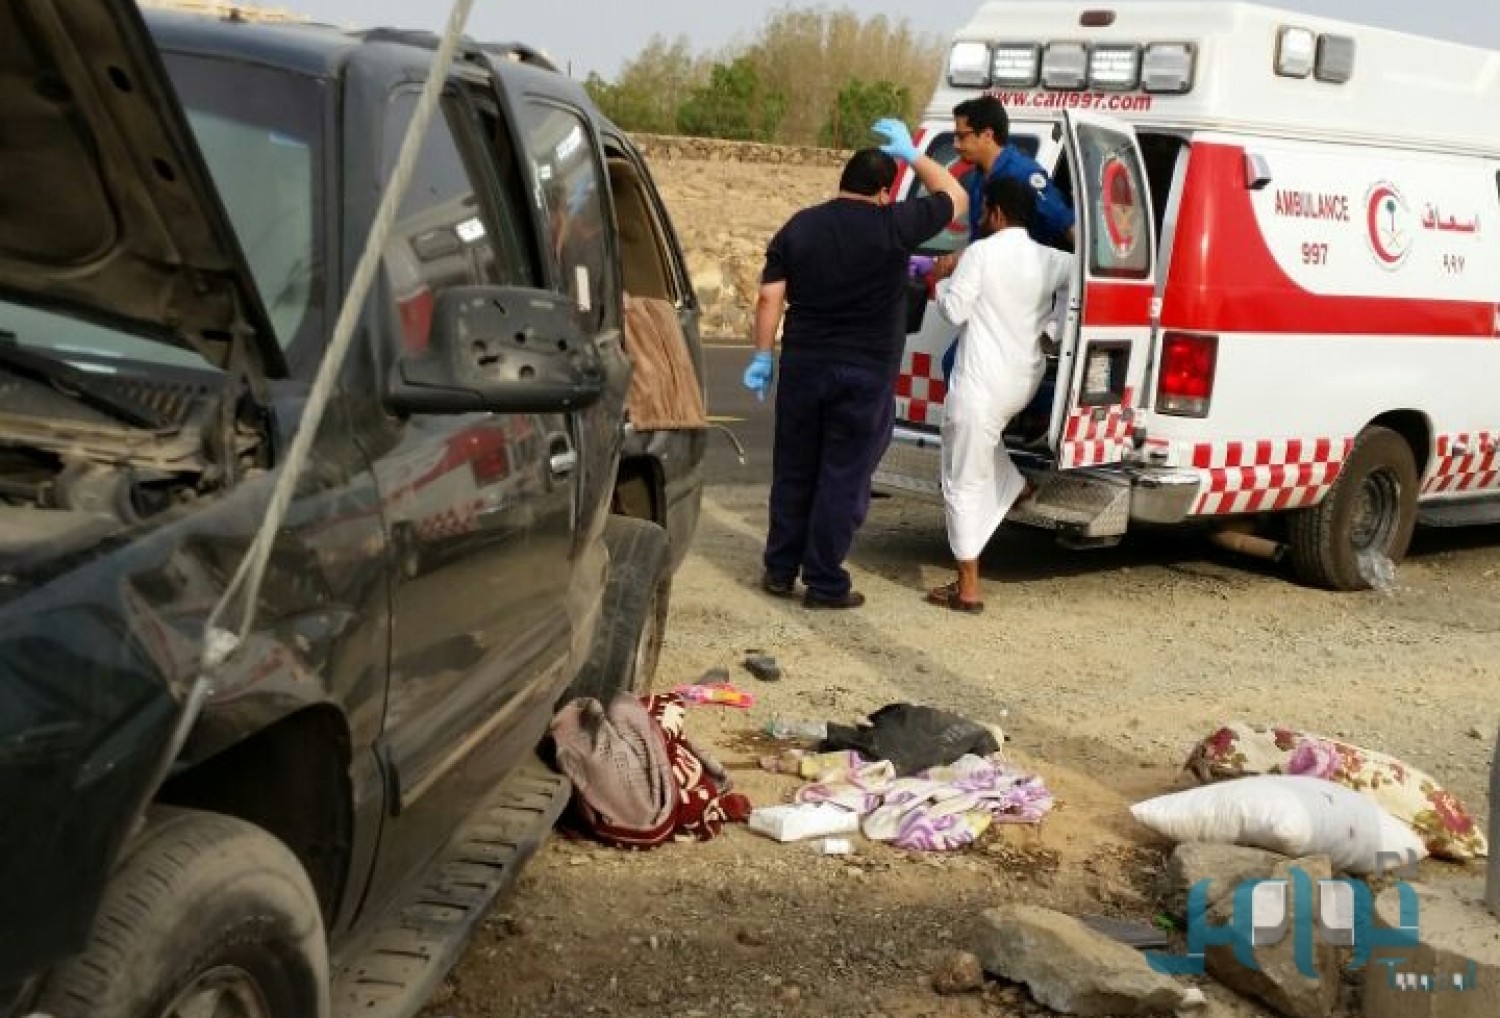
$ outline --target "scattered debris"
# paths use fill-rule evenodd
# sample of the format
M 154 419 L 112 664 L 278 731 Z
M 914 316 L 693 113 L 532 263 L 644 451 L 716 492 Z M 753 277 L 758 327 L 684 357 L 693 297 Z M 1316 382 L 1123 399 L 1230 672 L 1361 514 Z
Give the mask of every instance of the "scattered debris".
M 956 714 L 930 707 L 900 703 L 885 706 L 870 714 L 866 721 L 856 726 L 829 725 L 824 748 L 854 750 L 870 760 L 891 761 L 898 776 L 905 777 L 936 767 L 951 764 L 965 756 L 989 757 L 1000 752 L 1001 743 L 990 726 L 981 725 Z
M 768 682 L 780 681 L 783 674 L 774 657 L 765 654 L 753 653 L 744 659 L 744 667 L 758 680 Z
M 1138 950 L 1163 949 L 1169 946 L 1171 940 L 1153 925 L 1138 923 L 1097 915 L 1079 915 L 1078 920 L 1088 928 L 1115 941 Z
M 799 804 L 756 808 L 751 812 L 748 823 L 751 830 L 782 842 L 802 841 L 809 838 L 858 833 L 860 820 L 858 814 L 835 805 L 820 803 L 803 803 Z
M 1027 905 L 1006 905 L 985 912 L 979 925 L 977 953 L 986 972 L 1026 985 L 1038 1003 L 1061 1013 L 1085 1016 L 1129 1016 L 1157 1014 L 1174 1010 L 1183 1002 L 1184 990 L 1173 980 L 1152 970 L 1144 955 L 1094 931 L 1072 917 L 1051 910 Z
M 829 725 L 825 722 L 803 721 L 785 721 L 775 718 L 766 723 L 764 731 L 769 737 L 779 740 L 792 740 L 796 739 L 820 742 L 827 738 Z
M 695 683 L 699 685 L 715 686 L 729 683 L 732 679 L 729 670 L 721 666 L 717 666 L 707 669 Z
M 754 695 L 740 690 L 732 684 L 727 683 L 681 685 L 674 688 L 673 693 L 681 697 L 687 703 L 698 705 L 712 705 L 739 708 L 750 708 L 756 703 Z
M 932 987 L 938 993 L 944 995 L 958 995 L 972 992 L 982 989 L 984 985 L 984 971 L 978 956 L 964 951 L 951 951 L 943 957 L 931 977 Z

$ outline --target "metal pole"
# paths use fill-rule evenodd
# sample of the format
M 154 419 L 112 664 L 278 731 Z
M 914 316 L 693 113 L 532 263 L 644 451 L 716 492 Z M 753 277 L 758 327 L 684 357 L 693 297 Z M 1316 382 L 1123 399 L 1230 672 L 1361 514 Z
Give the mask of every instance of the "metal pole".
M 1492 759 L 1489 804 L 1489 846 L 1488 875 L 1486 891 L 1486 902 L 1493 913 L 1500 917 L 1500 739 L 1498 737 Z

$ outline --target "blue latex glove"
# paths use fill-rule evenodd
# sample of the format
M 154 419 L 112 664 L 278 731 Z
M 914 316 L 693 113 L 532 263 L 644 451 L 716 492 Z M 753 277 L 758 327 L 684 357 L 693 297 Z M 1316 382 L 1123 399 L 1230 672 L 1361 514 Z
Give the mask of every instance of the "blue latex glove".
M 920 157 L 906 125 L 900 120 L 893 118 L 882 118 L 871 127 L 875 133 L 885 136 L 888 140 L 887 144 L 881 147 L 882 151 L 891 156 L 902 160 L 910 164 L 915 163 Z
M 745 371 L 742 380 L 744 386 L 757 394 L 758 399 L 763 402 L 774 375 L 773 357 L 770 352 L 762 351 L 755 353 Z

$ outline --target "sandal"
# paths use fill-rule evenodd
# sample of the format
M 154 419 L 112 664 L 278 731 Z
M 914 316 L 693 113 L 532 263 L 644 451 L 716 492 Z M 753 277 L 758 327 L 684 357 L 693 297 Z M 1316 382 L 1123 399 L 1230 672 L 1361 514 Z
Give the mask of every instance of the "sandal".
M 960 584 L 956 580 L 932 589 L 925 598 L 931 603 L 936 604 L 946 604 L 948 598 L 957 594 Z
M 970 614 L 981 614 L 984 610 L 984 601 L 970 601 L 961 599 L 956 588 L 950 591 L 940 587 L 930 592 L 927 598 L 928 603 L 947 608 L 952 611 Z

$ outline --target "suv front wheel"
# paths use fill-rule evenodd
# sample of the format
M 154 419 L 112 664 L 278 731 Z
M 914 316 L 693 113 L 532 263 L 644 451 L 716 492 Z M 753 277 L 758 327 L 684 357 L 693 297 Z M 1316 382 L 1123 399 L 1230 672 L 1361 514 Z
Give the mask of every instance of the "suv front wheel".
M 34 1011 L 59 1018 L 328 1018 L 328 953 L 318 899 L 300 863 L 282 843 L 258 828 L 226 815 L 171 810 L 156 818 L 131 849 L 107 888 L 86 947 L 48 977 Z

